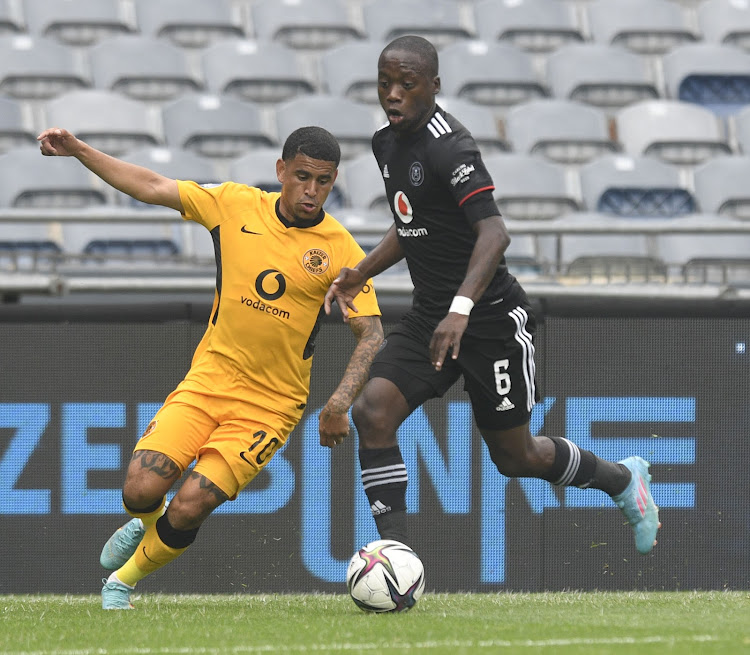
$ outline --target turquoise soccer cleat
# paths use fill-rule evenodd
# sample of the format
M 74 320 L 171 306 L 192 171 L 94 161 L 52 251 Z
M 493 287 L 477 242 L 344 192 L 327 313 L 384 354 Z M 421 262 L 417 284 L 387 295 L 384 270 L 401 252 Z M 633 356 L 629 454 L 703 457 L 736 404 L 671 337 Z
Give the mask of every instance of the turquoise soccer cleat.
M 108 570 L 118 570 L 132 556 L 145 533 L 145 528 L 139 518 L 135 518 L 119 528 L 109 539 L 104 546 L 100 558 L 100 562 L 103 567 Z
M 133 589 L 117 581 L 109 581 L 105 578 L 102 579 L 103 585 L 101 594 L 102 598 L 102 609 L 107 610 L 130 610 L 135 609 L 130 602 L 130 595 Z
M 650 464 L 642 458 L 633 456 L 619 462 L 631 471 L 632 477 L 626 489 L 620 494 L 612 497 L 613 501 L 621 510 L 634 530 L 637 550 L 642 554 L 648 554 L 656 543 L 656 535 L 660 526 L 658 514 L 658 509 L 654 503 L 650 490 L 650 484 L 651 476 L 648 472 Z

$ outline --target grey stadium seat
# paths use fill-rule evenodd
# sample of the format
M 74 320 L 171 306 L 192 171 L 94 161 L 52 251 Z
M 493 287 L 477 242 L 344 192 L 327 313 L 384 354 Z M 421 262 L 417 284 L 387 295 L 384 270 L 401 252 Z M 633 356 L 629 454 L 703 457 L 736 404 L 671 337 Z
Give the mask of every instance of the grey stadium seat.
M 472 37 L 471 31 L 463 24 L 457 3 L 444 0 L 412 0 L 408 2 L 401 0 L 373 0 L 362 7 L 365 31 L 368 38 L 386 43 L 398 37 L 409 34 L 418 35 L 428 39 L 439 49 L 457 40 Z
M 87 46 L 116 35 L 137 32 L 137 27 L 132 6 L 119 0 L 25 0 L 24 8 L 29 30 L 32 35 L 50 36 L 68 44 L 79 46 Z
M 710 160 L 694 170 L 694 185 L 696 198 L 703 212 L 719 214 L 745 219 L 750 219 L 750 156 L 733 156 Z
M 496 105 L 510 105 L 547 95 L 547 90 L 538 78 L 530 55 L 511 45 L 495 42 L 471 40 L 457 42 L 444 48 L 440 54 L 440 74 L 443 92 L 447 95 L 461 97 L 479 104 Z
M 529 220 L 550 219 L 562 214 L 580 209 L 579 202 L 570 186 L 565 167 L 528 155 L 506 153 L 491 155 L 483 159 L 496 187 L 493 195 L 502 215 L 512 219 L 525 219 Z
M 22 103 L 13 99 L 0 96 L 0 153 L 25 145 L 37 145 L 36 138 L 37 132 L 34 128 L 33 117 L 31 109 L 27 103 Z
M 258 102 L 275 103 L 285 101 L 302 94 L 309 94 L 315 91 L 315 80 L 302 66 L 295 51 L 280 43 L 267 41 L 238 40 L 214 45 L 204 50 L 202 56 L 204 75 L 209 89 L 216 94 L 230 94 L 246 100 Z
M 370 152 L 372 137 L 378 126 L 373 110 L 369 107 L 344 98 L 336 97 L 320 94 L 308 97 L 297 98 L 282 104 L 277 108 L 276 117 L 278 139 L 281 144 L 296 129 L 303 126 L 316 125 L 327 129 L 338 139 L 341 149 L 342 159 L 349 159 L 362 152 Z
M 129 97 L 150 102 L 170 100 L 188 92 L 199 90 L 202 86 L 199 72 L 193 67 L 184 50 L 164 40 L 160 40 L 154 37 L 132 36 L 123 36 L 105 40 L 88 51 L 94 81 L 96 88 L 115 91 Z
M 652 157 L 633 157 L 625 155 L 605 155 L 582 166 L 579 171 L 582 197 L 586 208 L 591 211 L 626 217 L 672 217 L 696 212 L 695 199 L 684 182 L 678 168 Z
M 464 98 L 440 94 L 437 98 L 438 105 L 451 114 L 471 132 L 477 144 L 485 155 L 506 151 L 511 149 L 501 132 L 501 124 L 490 107 L 474 103 Z
M 570 99 L 606 108 L 620 107 L 643 99 L 658 98 L 659 91 L 652 77 L 646 60 L 638 55 L 617 47 L 598 44 L 570 44 L 562 47 L 549 55 L 547 62 L 547 79 L 555 97 L 565 99 Z
M 31 100 L 47 99 L 72 90 L 89 87 L 91 82 L 82 53 L 73 48 L 46 38 L 34 38 L 28 35 L 0 37 L 0 93 L 9 96 Z
M 128 151 L 151 145 L 160 145 L 163 141 L 159 114 L 139 101 L 128 98 L 113 92 L 94 90 L 83 90 L 65 94 L 47 102 L 44 109 L 45 125 L 64 127 L 94 147 L 114 156 L 119 156 Z
M 339 176 L 350 206 L 357 209 L 369 210 L 390 215 L 391 212 L 386 195 L 382 173 L 379 168 L 377 162 L 371 153 L 363 153 L 357 157 L 341 163 L 339 170 Z
M 187 149 L 205 157 L 238 157 L 255 148 L 273 145 L 274 140 L 264 127 L 260 109 L 256 104 L 228 96 L 189 94 L 181 97 L 162 107 L 162 116 L 166 142 L 170 147 Z
M 488 41 L 501 40 L 531 52 L 548 52 L 570 42 L 580 42 L 584 40 L 582 31 L 578 23 L 574 5 L 561 2 L 549 2 L 549 0 L 519 0 L 515 2 L 499 2 L 495 0 L 485 0 L 474 5 L 474 16 L 479 38 Z
M 750 106 L 734 114 L 731 120 L 733 121 L 736 138 L 741 151 L 745 154 L 750 155 Z
M 605 113 L 598 108 L 567 100 L 543 99 L 517 105 L 509 110 L 505 119 L 506 135 L 515 151 L 543 156 L 550 160 L 566 164 L 580 164 L 599 156 L 619 150 L 618 144 L 611 139 L 608 119 Z
M 732 46 L 707 43 L 701 43 L 677 48 L 662 58 L 665 82 L 670 97 L 702 105 L 721 115 L 731 114 L 750 102 L 750 54 Z
M 598 0 L 588 4 L 586 8 L 591 33 L 594 40 L 604 44 L 620 45 L 640 54 L 662 54 L 680 45 L 698 40 L 698 35 L 689 24 L 687 13 L 677 4 L 668 0 Z
M 251 6 L 252 20 L 256 36 L 261 39 L 277 40 L 292 48 L 307 49 L 326 49 L 351 39 L 364 38 L 363 34 L 349 15 L 347 3 L 336 0 L 262 0 Z
M 0 179 L 4 180 L 0 188 L 0 207 L 12 208 L 80 208 L 106 204 L 108 200 L 109 187 L 73 158 L 53 157 L 45 157 L 41 155 L 38 147 L 24 147 L 11 150 L 0 156 Z
M 750 2 L 746 0 L 703 0 L 697 7 L 698 24 L 705 40 L 710 42 L 736 46 L 750 53 Z
M 204 48 L 216 42 L 236 38 L 244 38 L 246 34 L 242 13 L 239 6 L 229 0 L 163 0 L 138 0 L 136 6 L 137 21 L 141 32 L 145 35 L 167 39 L 175 45 L 186 48 Z
M 669 100 L 649 100 L 631 105 L 620 110 L 616 116 L 619 141 L 623 144 L 625 151 L 633 155 L 643 154 L 657 157 L 669 163 L 688 166 L 697 164 L 716 156 L 730 154 L 731 150 L 727 141 L 723 124 L 711 111 L 697 105 Z
M 326 91 L 331 94 L 349 98 L 356 101 L 375 105 L 378 104 L 377 83 L 377 62 L 384 45 L 378 41 L 350 41 L 339 46 L 332 48 L 321 54 L 320 58 L 321 80 Z
M 24 32 L 26 28 L 24 21 L 23 13 L 21 5 L 17 0 L 0 0 L 0 36 L 8 36 Z
M 42 272 L 55 271 L 62 259 L 61 235 L 59 228 L 59 224 L 51 222 L 47 223 L 28 221 L 24 222 L 3 222 L 0 234 L 0 272 Z

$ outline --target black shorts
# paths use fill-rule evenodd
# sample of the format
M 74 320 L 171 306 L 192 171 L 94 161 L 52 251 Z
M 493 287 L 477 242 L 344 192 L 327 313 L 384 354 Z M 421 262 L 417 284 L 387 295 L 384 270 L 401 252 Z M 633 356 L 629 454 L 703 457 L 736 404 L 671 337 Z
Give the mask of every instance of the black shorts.
M 533 342 L 536 325 L 535 318 L 527 301 L 518 302 L 510 298 L 493 307 L 492 330 L 487 330 L 486 321 L 481 333 L 492 333 L 491 337 L 463 335 L 457 361 L 447 357 L 441 371 L 436 371 L 430 360 L 429 347 L 432 331 L 421 317 L 412 310 L 388 335 L 370 370 L 370 378 L 378 377 L 388 379 L 397 386 L 413 410 L 431 398 L 442 397 L 462 375 L 465 389 L 469 395 L 476 423 L 480 429 L 501 430 L 516 427 L 529 421 L 533 405 L 539 400 L 535 379 L 534 347 Z

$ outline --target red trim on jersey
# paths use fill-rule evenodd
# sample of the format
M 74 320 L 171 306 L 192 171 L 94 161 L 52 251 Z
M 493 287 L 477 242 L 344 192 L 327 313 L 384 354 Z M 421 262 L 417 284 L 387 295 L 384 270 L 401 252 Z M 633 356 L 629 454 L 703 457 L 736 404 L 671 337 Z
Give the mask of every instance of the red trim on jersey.
M 458 204 L 459 208 L 470 198 L 480 192 L 488 190 L 492 191 L 496 188 L 493 186 L 486 186 L 473 191 L 463 198 Z

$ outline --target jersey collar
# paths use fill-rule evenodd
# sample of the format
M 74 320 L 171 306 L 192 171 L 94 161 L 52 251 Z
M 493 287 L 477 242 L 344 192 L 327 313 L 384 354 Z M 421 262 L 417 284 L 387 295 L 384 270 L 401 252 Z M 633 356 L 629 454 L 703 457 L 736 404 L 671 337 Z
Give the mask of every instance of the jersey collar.
M 287 220 L 280 211 L 280 198 L 276 200 L 275 207 L 276 216 L 283 225 L 288 228 L 296 228 L 305 229 L 317 226 L 322 222 L 325 216 L 326 211 L 322 208 L 317 217 L 313 220 L 309 222 L 299 223 L 294 223 Z

